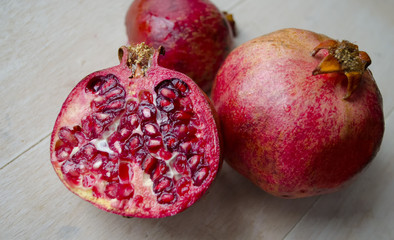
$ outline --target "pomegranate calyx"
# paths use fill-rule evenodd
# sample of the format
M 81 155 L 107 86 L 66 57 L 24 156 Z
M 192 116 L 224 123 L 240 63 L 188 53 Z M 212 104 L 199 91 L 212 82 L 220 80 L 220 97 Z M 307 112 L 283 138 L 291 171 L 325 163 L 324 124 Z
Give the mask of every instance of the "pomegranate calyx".
M 126 64 L 132 73 L 130 78 L 136 78 L 145 76 L 148 69 L 152 66 L 157 65 L 158 57 L 159 54 L 162 55 L 164 54 L 164 48 L 160 47 L 156 50 L 143 42 L 138 44 L 129 46 L 128 47 L 124 46 L 120 48 L 118 52 L 118 56 L 120 61 L 126 61 Z
M 236 37 L 237 35 L 236 27 L 235 25 L 235 21 L 232 14 L 229 13 L 225 11 L 222 12 L 225 17 L 231 28 L 232 33 L 233 37 Z
M 347 78 L 348 83 L 346 96 L 345 94 L 344 98 L 345 100 L 348 99 L 358 86 L 360 82 L 362 76 L 367 67 L 371 64 L 371 60 L 367 53 L 363 51 L 359 51 L 358 46 L 348 41 L 344 40 L 340 42 L 335 40 L 328 40 L 321 43 L 315 47 L 311 55 L 314 56 L 322 49 L 327 49 L 329 53 L 312 72 L 313 75 L 317 75 L 327 73 L 339 72 L 344 73 Z

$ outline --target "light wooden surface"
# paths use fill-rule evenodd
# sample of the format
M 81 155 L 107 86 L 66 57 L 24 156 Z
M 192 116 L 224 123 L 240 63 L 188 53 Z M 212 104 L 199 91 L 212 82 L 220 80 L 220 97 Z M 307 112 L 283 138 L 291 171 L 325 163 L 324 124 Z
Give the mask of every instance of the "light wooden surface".
M 216 182 L 208 194 L 191 208 L 176 216 L 164 219 L 128 219 L 99 210 L 68 191 L 58 179 L 49 161 L 49 138 L 55 120 L 61 105 L 73 86 L 86 75 L 96 70 L 118 64 L 117 48 L 126 43 L 124 16 L 131 1 L 104 1 L 100 0 L 68 1 L 21 0 L 17 1 L 2 1 L 0 11 L 0 97 L 0 217 L 0 239 L 264 239 L 394 239 L 394 82 L 393 77 L 394 57 L 394 1 L 340 0 L 327 1 L 305 0 L 301 1 L 247 0 L 213 0 L 218 7 L 234 14 L 239 34 L 236 45 L 263 34 L 285 27 L 303 28 L 326 34 L 336 39 L 346 39 L 357 43 L 361 49 L 369 53 L 373 62 L 370 67 L 383 94 L 386 123 L 386 131 L 381 149 L 376 158 L 362 174 L 347 188 L 331 195 L 294 200 L 278 199 L 263 192 L 225 165 Z

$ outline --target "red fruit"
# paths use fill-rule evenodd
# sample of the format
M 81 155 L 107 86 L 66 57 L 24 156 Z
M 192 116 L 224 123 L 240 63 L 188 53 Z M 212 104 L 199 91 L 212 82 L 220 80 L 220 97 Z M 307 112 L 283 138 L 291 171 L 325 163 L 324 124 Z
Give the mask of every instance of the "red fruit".
M 252 40 L 240 46 L 230 54 L 217 74 L 212 93 L 212 98 L 222 124 L 225 148 L 225 158 L 231 166 L 267 192 L 280 197 L 293 198 L 311 196 L 335 191 L 364 168 L 373 158 L 377 152 L 381 143 L 384 130 L 384 120 L 382 106 L 382 97 L 370 71 L 366 68 L 370 62 L 367 54 L 358 50 L 357 46 L 345 41 L 341 42 L 335 41 L 323 35 L 299 29 L 284 29 Z
M 158 52 L 143 44 L 127 48 L 123 46 L 119 51 L 120 65 L 93 73 L 84 78 L 71 92 L 64 103 L 55 124 L 52 135 L 50 148 L 52 164 L 61 181 L 74 193 L 98 207 L 107 211 L 126 216 L 156 218 L 174 215 L 186 209 L 202 196 L 215 178 L 221 163 L 219 135 L 215 120 L 215 113 L 208 98 L 194 82 L 184 74 L 163 68 L 157 65 Z M 174 167 L 177 157 L 181 155 L 187 158 L 203 154 L 197 164 L 207 169 L 196 171 Z M 179 124 L 185 125 L 185 137 L 179 138 L 176 134 Z M 173 106 L 169 109 L 161 105 L 159 99 L 165 100 Z M 186 143 L 191 145 L 187 153 L 181 146 Z
M 158 62 L 164 67 L 176 70 L 186 74 L 190 77 L 206 92 L 211 89 L 214 77 L 221 64 L 231 49 L 234 31 L 234 22 L 231 15 L 226 13 L 222 14 L 213 3 L 207 0 L 135 0 L 131 5 L 126 16 L 126 25 L 129 42 L 133 44 L 144 42 L 156 48 L 163 45 L 167 54 Z

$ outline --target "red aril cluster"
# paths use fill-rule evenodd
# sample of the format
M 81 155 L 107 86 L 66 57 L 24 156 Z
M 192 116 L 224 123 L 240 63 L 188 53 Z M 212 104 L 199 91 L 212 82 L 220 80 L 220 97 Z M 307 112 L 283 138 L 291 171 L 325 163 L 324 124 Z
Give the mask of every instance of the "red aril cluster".
M 158 52 L 151 52 L 146 45 L 142 44 L 136 48 L 122 49 L 121 54 L 122 63 L 118 66 L 91 74 L 81 81 L 72 91 L 64 104 L 54 127 L 51 146 L 51 157 L 54 167 L 60 178 L 70 190 L 99 207 L 108 211 L 127 216 L 150 217 L 162 217 L 176 214 L 193 204 L 207 189 L 215 177 L 220 165 L 220 144 L 213 111 L 205 94 L 185 75 L 157 66 Z M 138 58 L 133 64 L 136 53 L 151 58 L 144 66 Z

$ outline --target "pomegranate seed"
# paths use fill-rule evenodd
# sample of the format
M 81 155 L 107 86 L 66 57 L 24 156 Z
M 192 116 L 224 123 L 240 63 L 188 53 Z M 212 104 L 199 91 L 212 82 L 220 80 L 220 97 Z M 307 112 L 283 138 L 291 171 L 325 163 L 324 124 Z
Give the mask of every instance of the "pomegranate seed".
M 209 167 L 207 166 L 203 166 L 196 171 L 193 176 L 194 185 L 196 186 L 200 186 L 207 177 L 209 173 Z
M 160 134 L 158 128 L 155 124 L 149 123 L 150 124 L 145 124 L 143 128 L 144 133 L 150 136 L 155 136 Z
M 141 119 L 145 121 L 154 120 L 156 119 L 156 110 L 154 106 L 155 105 L 148 105 L 146 104 L 142 105 L 142 103 L 139 107 L 138 112 Z
M 164 160 L 166 160 L 166 161 L 171 159 L 172 155 L 172 153 L 168 151 L 163 148 L 161 148 L 158 152 L 157 154 Z
M 121 119 L 120 124 L 118 128 L 118 129 L 125 128 L 130 129 L 128 130 L 133 130 L 138 127 L 139 123 L 140 125 L 140 120 L 137 114 L 132 114 L 130 115 L 124 115 Z
M 170 99 L 174 99 L 177 98 L 177 95 L 174 90 L 167 88 L 163 88 L 160 90 L 160 94 L 165 97 Z
M 134 113 L 137 108 L 138 103 L 136 101 L 132 100 L 128 100 L 126 104 L 126 113 Z
M 155 150 L 157 151 L 162 145 L 162 139 L 159 137 L 155 137 L 157 138 L 147 138 L 147 140 L 145 144 L 146 144 L 147 148 L 151 151 L 155 151 Z
M 140 91 L 138 97 L 140 102 L 142 103 L 146 103 L 153 104 L 153 95 L 148 91 Z
M 104 109 L 102 110 L 105 112 L 111 112 L 111 113 L 115 112 L 119 112 L 119 111 L 123 110 L 124 106 L 124 99 L 118 99 L 120 100 L 115 100 L 106 105 Z
M 105 94 L 105 98 L 109 100 L 109 101 L 121 98 L 124 99 L 125 97 L 125 91 L 123 87 L 119 85 L 118 86 L 113 88 L 110 90 Z
M 73 133 L 70 129 L 66 127 L 62 127 L 59 131 L 59 135 L 58 133 L 59 139 L 60 139 L 65 143 L 73 147 L 78 145 L 78 141 L 75 137 Z
M 164 143 L 168 150 L 169 149 L 171 151 L 175 150 L 178 147 L 179 143 L 178 139 L 174 136 L 171 134 L 167 134 L 163 139 Z
M 68 159 L 70 155 L 71 151 L 72 153 L 72 148 L 69 147 L 65 145 L 58 147 L 55 151 L 56 157 L 58 162 L 62 162 Z
M 132 179 L 134 174 L 133 171 L 131 164 L 126 162 L 120 162 L 119 167 L 119 179 L 121 183 L 130 183 Z
M 107 162 L 103 162 L 101 170 L 102 178 L 103 179 L 109 181 L 115 181 L 118 177 L 118 164 L 116 163 L 111 162 L 113 161 L 109 161 Z
M 154 170 L 151 175 L 151 179 L 154 180 L 163 175 L 167 173 L 169 169 L 165 162 L 162 160 L 158 160 L 158 161 Z
M 130 184 L 122 184 L 118 192 L 118 194 L 117 198 L 120 200 L 125 199 L 129 199 L 133 197 L 134 191 L 134 187 Z
M 94 175 L 92 174 L 88 174 L 84 176 L 82 182 L 83 187 L 88 188 L 92 188 L 95 183 L 96 183 L 96 179 Z
M 175 78 L 174 78 L 172 79 L 171 80 L 171 81 L 174 86 L 181 94 L 181 95 L 185 97 L 186 96 L 189 94 L 189 88 L 185 82 L 179 79 Z
M 105 189 L 105 193 L 108 197 L 113 199 L 117 198 L 118 194 L 119 195 L 118 191 L 120 188 L 119 183 L 115 182 L 111 182 L 109 183 L 108 183 Z
M 184 139 L 188 134 L 188 128 L 186 124 L 176 124 L 173 129 L 173 132 L 176 137 L 180 140 Z
M 105 125 L 109 123 L 113 120 L 113 115 L 109 113 L 95 113 L 93 114 L 92 115 L 93 119 L 101 125 Z
M 181 154 L 179 154 L 176 158 L 173 164 L 174 167 L 177 172 L 184 175 L 189 175 L 190 172 L 189 169 L 187 162 L 187 159 L 185 155 Z
M 189 122 L 192 117 L 192 113 L 183 111 L 179 111 L 175 112 L 172 116 L 172 118 L 174 121 L 178 121 Z
M 100 89 L 105 80 L 104 81 L 104 76 L 98 76 L 91 78 L 87 84 L 85 90 L 85 92 L 97 93 Z
M 158 203 L 163 204 L 169 204 L 175 202 L 176 198 L 174 194 L 172 193 L 161 193 L 163 194 L 159 195 L 157 199 Z
M 182 178 L 178 180 L 176 186 L 177 192 L 179 196 L 183 196 L 189 191 L 191 184 L 191 179 L 186 177 L 182 177 Z
M 105 80 L 101 86 L 100 91 L 100 95 L 103 95 L 113 88 L 118 85 L 118 80 L 116 76 L 112 74 L 107 74 L 109 75 L 105 76 Z
M 138 134 L 136 133 L 132 135 L 126 143 L 124 147 L 126 152 L 129 152 L 134 153 L 143 146 L 143 142 L 142 137 Z
M 193 173 L 197 168 L 200 164 L 201 164 L 203 159 L 202 156 L 198 155 L 194 155 L 188 159 L 188 164 L 190 168 L 192 171 Z
M 145 159 L 142 164 L 142 169 L 146 172 L 144 173 L 151 174 L 154 169 L 155 169 L 157 161 L 158 160 L 150 155 L 148 155 Z
M 173 185 L 173 181 L 169 177 L 163 176 L 159 178 L 157 178 L 154 182 L 154 184 L 153 189 L 156 194 L 160 193 L 164 191 L 170 191 L 172 189 Z
M 156 103 L 159 109 L 165 112 L 170 112 L 174 110 L 175 108 L 175 107 L 174 103 L 168 100 L 163 98 L 164 97 L 159 97 L 156 99 Z

